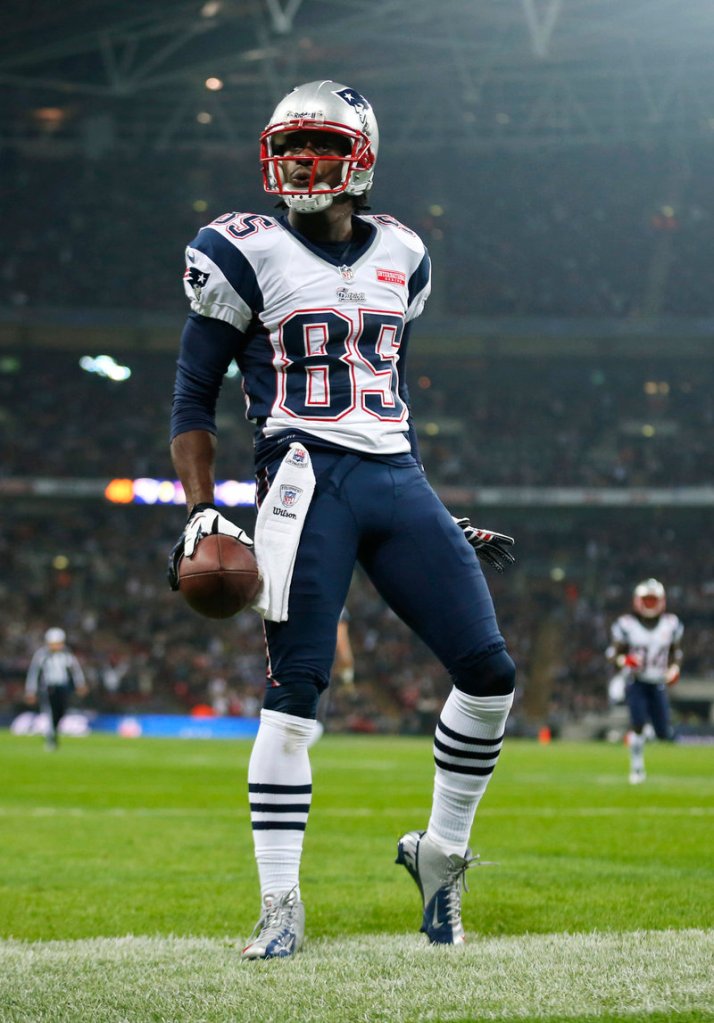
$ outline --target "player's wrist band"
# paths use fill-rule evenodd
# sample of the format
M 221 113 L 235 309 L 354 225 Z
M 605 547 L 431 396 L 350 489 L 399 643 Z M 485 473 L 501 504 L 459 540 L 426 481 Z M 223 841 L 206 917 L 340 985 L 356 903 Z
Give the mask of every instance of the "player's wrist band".
M 211 502 L 201 502 L 194 505 L 189 512 L 187 520 L 188 521 L 192 518 L 194 514 L 207 510 L 218 510 L 216 505 Z

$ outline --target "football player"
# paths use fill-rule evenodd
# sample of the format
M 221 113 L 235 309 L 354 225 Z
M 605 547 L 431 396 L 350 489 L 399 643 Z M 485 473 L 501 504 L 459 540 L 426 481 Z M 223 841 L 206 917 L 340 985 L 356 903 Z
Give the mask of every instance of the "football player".
M 355 90 L 335 81 L 315 81 L 298 87 L 280 101 L 259 140 L 264 190 L 284 204 L 281 214 L 226 213 L 201 230 L 186 250 L 185 286 L 191 309 L 181 338 L 172 417 L 172 458 L 187 495 L 188 523 L 168 562 L 173 587 L 184 545 L 215 531 L 253 542 L 214 505 L 215 408 L 224 374 L 234 358 L 242 374 L 247 417 L 254 425 L 258 512 L 256 553 L 281 573 L 287 563 L 261 535 L 264 508 L 274 509 L 280 526 L 296 522 L 311 467 L 314 485 L 280 607 L 262 609 L 268 655 L 267 683 L 260 725 L 249 763 L 249 801 L 262 904 L 259 922 L 241 956 L 248 960 L 290 956 L 300 948 L 305 928 L 298 871 L 313 790 L 308 748 L 319 698 L 329 682 L 338 622 L 356 561 L 360 563 L 384 599 L 441 660 L 453 683 L 433 740 L 436 769 L 431 815 L 425 827 L 401 836 L 396 861 L 406 867 L 422 895 L 422 929 L 433 944 L 462 944 L 461 891 L 464 874 L 473 858 L 467 844 L 475 813 L 498 759 L 513 698 L 515 669 L 498 625 L 479 557 L 500 568 L 513 561 L 510 537 L 473 526 L 468 518 L 454 519 L 429 485 L 420 462 L 404 369 L 412 324 L 421 313 L 430 291 L 430 260 L 421 238 L 389 215 L 366 212 L 380 143 L 371 103 Z
M 666 595 L 664 585 L 653 577 L 638 584 L 633 591 L 633 612 L 622 615 L 613 624 L 611 630 L 611 644 L 606 655 L 626 678 L 625 697 L 629 709 L 631 729 L 629 735 L 630 767 L 629 780 L 631 784 L 641 784 L 646 778 L 644 759 L 645 727 L 650 723 L 658 739 L 670 739 L 668 687 L 676 684 L 680 676 L 683 626 L 678 616 L 666 612 Z

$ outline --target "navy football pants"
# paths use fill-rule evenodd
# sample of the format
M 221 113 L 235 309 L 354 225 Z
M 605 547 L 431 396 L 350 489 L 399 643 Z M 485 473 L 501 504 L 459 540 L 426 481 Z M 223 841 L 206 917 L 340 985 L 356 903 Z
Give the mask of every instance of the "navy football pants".
M 497 624 L 492 600 L 477 555 L 416 465 L 395 466 L 356 455 L 315 452 L 312 458 L 317 484 L 300 541 L 290 593 L 287 622 L 265 622 L 269 661 L 265 707 L 307 717 L 314 716 L 320 692 L 328 685 L 334 654 L 337 622 L 347 597 L 355 561 L 359 562 L 383 598 L 397 614 L 434 652 L 459 688 L 474 695 L 494 695 L 512 692 L 515 671 Z
M 670 739 L 669 714 L 669 708 L 667 692 L 664 684 L 655 684 L 637 680 L 632 680 L 626 688 L 626 700 L 629 708 L 632 728 L 637 732 L 641 732 L 648 720 L 652 723 L 657 739 Z

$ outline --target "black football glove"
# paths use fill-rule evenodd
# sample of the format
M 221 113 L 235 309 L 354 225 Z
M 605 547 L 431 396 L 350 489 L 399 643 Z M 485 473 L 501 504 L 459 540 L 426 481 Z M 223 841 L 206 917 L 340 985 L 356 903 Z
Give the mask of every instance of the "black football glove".
M 179 565 L 183 556 L 191 557 L 201 539 L 205 536 L 213 534 L 220 534 L 232 536 L 249 548 L 253 548 L 253 540 L 240 528 L 220 514 L 215 505 L 211 503 L 199 503 L 191 510 L 184 530 L 169 554 L 167 575 L 170 588 L 175 591 L 179 589 Z
M 473 525 L 468 517 L 458 518 L 454 517 L 454 521 L 462 529 L 467 540 L 474 549 L 480 560 L 493 566 L 497 571 L 502 572 L 507 565 L 515 563 L 515 559 L 509 549 L 515 542 L 512 537 L 489 530 L 479 528 Z

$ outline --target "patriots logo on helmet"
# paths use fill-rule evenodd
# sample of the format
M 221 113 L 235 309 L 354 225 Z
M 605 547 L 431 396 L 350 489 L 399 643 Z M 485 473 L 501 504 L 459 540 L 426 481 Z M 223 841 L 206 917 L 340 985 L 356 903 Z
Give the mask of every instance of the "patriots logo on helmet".
M 346 87 L 334 93 L 341 98 L 345 102 L 359 112 L 359 111 L 368 109 L 370 105 L 366 99 L 360 94 L 356 90 Z
M 335 95 L 339 96 L 342 100 L 354 109 L 361 123 L 363 132 L 367 130 L 367 115 L 371 108 L 367 100 L 355 90 L 346 87 L 335 91 Z

